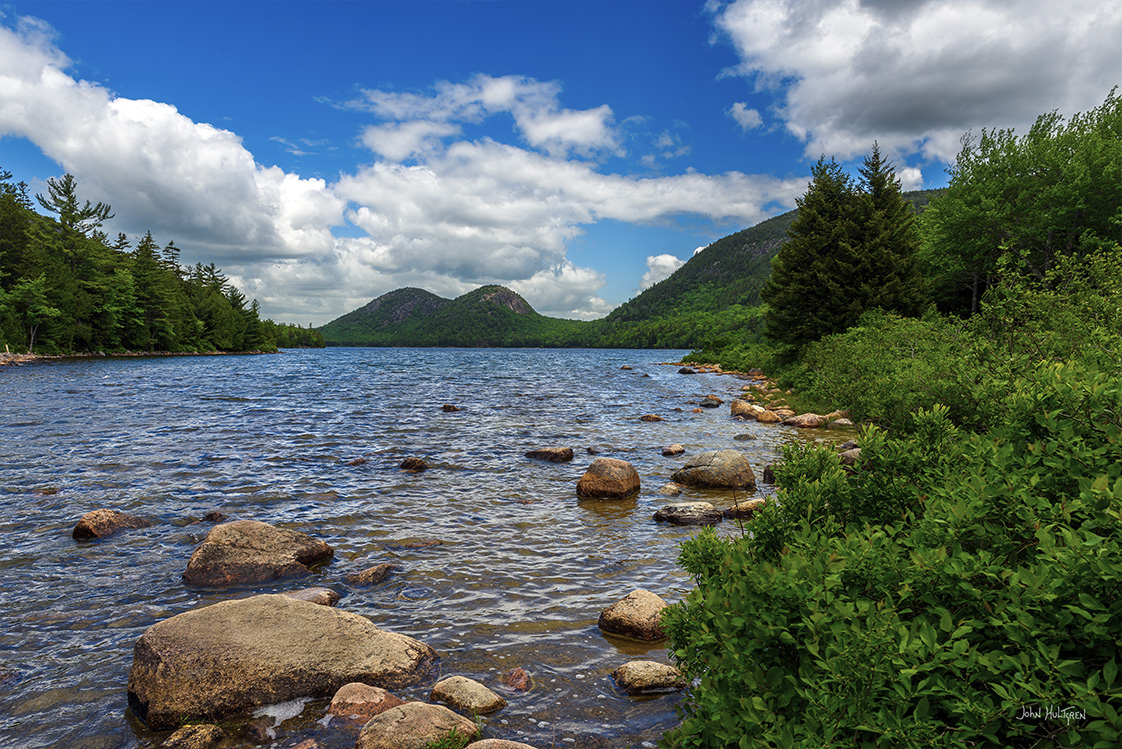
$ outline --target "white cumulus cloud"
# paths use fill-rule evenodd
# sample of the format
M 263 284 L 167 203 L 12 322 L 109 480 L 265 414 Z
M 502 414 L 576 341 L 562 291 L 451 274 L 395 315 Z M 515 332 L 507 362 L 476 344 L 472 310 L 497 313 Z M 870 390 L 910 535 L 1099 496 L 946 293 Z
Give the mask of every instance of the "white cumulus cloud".
M 641 278 L 639 284 L 639 290 L 644 291 L 670 276 L 686 263 L 671 254 L 662 254 L 654 256 L 648 256 L 646 262 L 648 270 Z
M 964 131 L 1013 126 L 1023 133 L 1038 115 L 1057 109 L 1068 115 L 1099 105 L 1121 76 L 1118 39 L 1122 38 L 1122 4 L 1092 0 L 926 0 L 906 3 L 883 0 L 820 2 L 813 0 L 740 0 L 727 5 L 714 3 L 716 28 L 733 44 L 742 61 L 733 73 L 749 78 L 756 89 L 778 93 L 777 113 L 790 133 L 806 142 L 805 155 L 812 159 L 824 154 L 846 159 L 867 153 L 875 139 L 887 154 L 917 154 L 943 162 L 953 161 Z

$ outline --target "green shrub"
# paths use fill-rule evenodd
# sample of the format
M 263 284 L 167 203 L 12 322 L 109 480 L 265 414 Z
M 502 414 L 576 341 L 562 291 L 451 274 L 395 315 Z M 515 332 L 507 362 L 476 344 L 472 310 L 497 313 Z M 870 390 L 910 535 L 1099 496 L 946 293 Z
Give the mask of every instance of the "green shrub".
M 833 746 L 1118 746 L 1122 738 L 1119 638 L 1122 628 L 1122 388 L 1117 369 L 1072 362 L 1040 365 L 1027 372 L 1000 402 L 1005 418 L 985 435 L 957 431 L 944 407 L 920 413 L 905 439 L 874 432 L 863 439 L 859 473 L 848 478 L 828 450 L 789 450 L 777 475 L 781 496 L 753 521 L 752 534 L 728 541 L 706 531 L 683 544 L 680 561 L 698 582 L 695 590 L 663 615 L 675 658 L 694 683 L 684 703 L 682 725 L 664 737 L 664 747 Z

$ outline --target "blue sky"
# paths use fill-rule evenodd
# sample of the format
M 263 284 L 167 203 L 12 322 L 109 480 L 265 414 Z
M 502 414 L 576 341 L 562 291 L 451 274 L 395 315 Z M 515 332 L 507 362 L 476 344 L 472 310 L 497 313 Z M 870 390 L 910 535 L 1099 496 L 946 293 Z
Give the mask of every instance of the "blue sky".
M 117 214 L 106 230 L 177 242 L 184 262 L 215 262 L 275 320 L 321 324 L 397 287 L 418 286 L 450 298 L 492 281 L 512 287 L 545 315 L 598 317 L 674 270 L 701 246 L 792 207 L 820 153 L 853 165 L 876 140 L 893 159 L 905 188 L 942 186 L 963 132 L 998 126 L 1024 132 L 1038 114 L 1055 109 L 1068 115 L 1095 107 L 1122 78 L 1122 12 L 1116 3 L 1032 0 L 800 1 L 579 0 L 323 2 L 88 2 L 19 2 L 0 6 L 0 165 L 41 193 L 47 178 L 73 172 L 85 199 L 109 201 Z

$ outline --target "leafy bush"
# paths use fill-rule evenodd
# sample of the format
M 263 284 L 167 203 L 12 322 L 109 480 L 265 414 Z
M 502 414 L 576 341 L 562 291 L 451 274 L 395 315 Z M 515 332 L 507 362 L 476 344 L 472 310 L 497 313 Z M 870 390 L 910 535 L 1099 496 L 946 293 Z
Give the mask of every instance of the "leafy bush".
M 1000 402 L 1006 417 L 985 436 L 958 431 L 943 407 L 919 413 L 908 437 L 892 439 L 877 431 L 863 439 L 858 473 L 848 478 L 827 450 L 789 450 L 778 473 L 782 496 L 753 521 L 753 535 L 726 541 L 707 531 L 683 544 L 680 561 L 698 587 L 663 616 L 676 660 L 695 683 L 684 703 L 683 724 L 664 738 L 665 747 L 798 746 L 1117 746 L 1122 739 L 1118 642 L 1122 624 L 1122 385 L 1117 370 L 1081 362 L 1035 366 Z

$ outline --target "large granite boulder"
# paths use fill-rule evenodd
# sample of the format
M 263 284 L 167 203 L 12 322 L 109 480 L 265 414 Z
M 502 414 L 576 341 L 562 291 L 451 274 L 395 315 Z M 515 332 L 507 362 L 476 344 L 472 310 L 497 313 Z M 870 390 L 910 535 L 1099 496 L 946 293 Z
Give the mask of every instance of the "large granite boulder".
M 710 503 L 701 501 L 694 501 L 669 504 L 658 509 L 653 516 L 654 520 L 662 522 L 669 522 L 676 525 L 713 525 L 722 522 L 722 513 Z
M 616 499 L 629 497 L 640 491 L 640 478 L 635 468 L 627 461 L 610 458 L 596 458 L 579 481 L 576 490 L 579 497 L 586 498 Z
M 393 708 L 374 717 L 363 727 L 354 749 L 427 749 L 434 746 L 453 746 L 450 740 L 453 735 L 460 739 L 471 739 L 479 737 L 479 730 L 474 722 L 443 706 L 413 701 Z
M 700 453 L 692 457 L 683 468 L 673 474 L 672 480 L 677 483 L 692 487 L 707 488 L 754 489 L 756 484 L 755 477 L 747 458 L 739 451 L 727 449 Z
M 122 530 L 151 527 L 151 522 L 145 519 L 119 511 L 110 509 L 97 509 L 87 513 L 80 518 L 72 532 L 73 540 L 89 540 L 107 537 Z
M 183 574 L 184 581 L 191 585 L 210 587 L 264 582 L 307 574 L 312 566 L 330 560 L 335 553 L 332 547 L 301 532 L 278 528 L 262 522 L 247 520 L 239 520 L 215 526 L 193 553 Z
M 128 683 L 128 701 L 133 712 L 153 730 L 166 730 L 190 720 L 222 720 L 247 713 L 255 707 L 303 698 L 327 698 L 345 684 L 358 681 L 387 688 L 409 686 L 427 678 L 438 656 L 433 648 L 407 636 L 381 630 L 363 616 L 279 595 L 260 595 L 245 599 L 227 601 L 180 614 L 151 626 L 136 643 Z
M 618 688 L 630 695 L 651 694 L 673 691 L 684 688 L 686 684 L 684 676 L 677 668 L 649 660 L 632 661 L 616 669 L 612 675 Z
M 506 700 L 479 682 L 462 676 L 451 676 L 436 683 L 430 694 L 430 700 L 442 702 L 454 709 L 471 714 L 486 714 L 497 711 L 507 705 Z
M 662 611 L 669 605 L 660 597 L 648 591 L 635 590 L 602 612 L 598 621 L 599 628 L 605 633 L 643 641 L 657 641 L 666 637 L 660 621 Z

